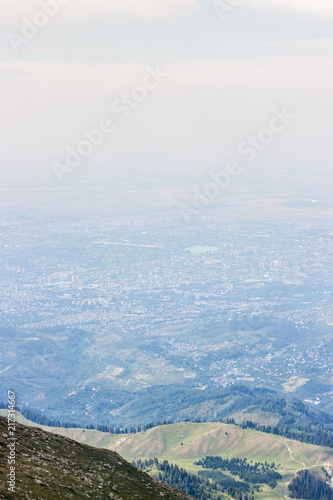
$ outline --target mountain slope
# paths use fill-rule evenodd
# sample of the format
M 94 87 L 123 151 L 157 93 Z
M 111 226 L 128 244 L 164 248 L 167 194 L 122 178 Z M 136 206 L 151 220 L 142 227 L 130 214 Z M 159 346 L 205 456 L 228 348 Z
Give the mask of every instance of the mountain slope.
M 116 435 L 87 429 L 45 428 L 51 432 L 71 438 L 80 443 L 100 448 L 107 448 L 115 451 L 129 460 L 140 458 L 162 458 L 178 461 L 193 461 L 201 459 L 206 455 L 222 455 L 226 458 L 247 458 L 256 461 L 277 461 L 288 469 L 298 470 L 303 463 L 310 465 L 333 460 L 333 450 L 329 448 L 303 443 L 272 434 L 267 434 L 250 429 L 242 429 L 234 425 L 216 422 L 198 423 L 182 422 L 182 423 L 158 426 L 141 433 Z M 17 419 L 22 419 L 25 424 L 29 422 L 23 419 L 19 414 Z
M 8 428 L 6 419 L 0 416 L 0 498 L 4 500 L 31 500 L 86 499 L 102 500 L 106 499 L 123 500 L 150 500 L 154 499 L 175 500 L 191 500 L 191 497 L 165 484 L 151 478 L 128 463 L 116 453 L 108 450 L 96 449 L 73 441 L 67 438 L 49 433 L 39 429 L 16 424 L 16 493 L 8 492 L 7 478 L 8 470 Z
M 68 435 L 77 441 L 95 446 L 106 447 L 119 453 L 128 460 L 157 458 L 161 461 L 166 460 L 186 469 L 190 473 L 198 473 L 200 468 L 193 463 L 209 455 L 232 459 L 239 458 L 262 462 L 274 462 L 282 466 L 278 469 L 283 479 L 278 481 L 278 486 L 273 490 L 266 485 L 261 486 L 262 492 L 255 495 L 256 500 L 271 500 L 284 498 L 286 493 L 286 486 L 299 470 L 303 468 L 319 469 L 325 464 L 333 462 L 333 449 L 302 443 L 281 437 L 248 429 L 242 429 L 234 425 L 219 423 L 180 423 L 157 427 L 137 434 L 131 434 L 113 435 L 92 430 L 53 428 L 53 432 Z
M 333 462 L 333 450 L 329 448 L 302 443 L 277 435 L 267 434 L 250 429 L 242 429 L 234 425 L 216 422 L 198 423 L 183 422 L 177 424 L 163 425 L 135 434 L 121 434 L 116 435 L 100 432 L 96 430 L 59 428 L 43 428 L 45 430 L 68 437 L 82 444 L 113 450 L 128 460 L 156 458 L 172 462 L 185 469 L 190 473 L 198 473 L 200 468 L 193 463 L 209 455 L 227 458 L 239 458 L 262 462 L 266 461 L 281 464 L 279 471 L 284 478 L 278 482 L 277 488 L 273 490 L 264 485 L 262 493 L 256 493 L 255 498 L 259 500 L 269 500 L 277 498 L 284 498 L 286 485 L 301 468 L 319 469 L 325 464 Z M 18 413 L 16 419 L 24 424 L 38 426 L 28 421 Z

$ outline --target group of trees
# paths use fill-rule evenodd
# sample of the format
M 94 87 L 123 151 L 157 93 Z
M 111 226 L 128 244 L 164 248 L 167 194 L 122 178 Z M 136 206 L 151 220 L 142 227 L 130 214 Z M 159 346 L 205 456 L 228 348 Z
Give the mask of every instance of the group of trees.
M 223 497 L 218 494 L 224 492 L 228 493 L 228 495 L 237 500 L 254 500 L 254 497 L 246 491 L 244 492 L 241 488 L 237 487 L 233 484 L 229 484 L 227 488 L 217 484 L 216 482 L 210 480 L 206 477 L 199 476 L 195 474 L 188 473 L 187 471 L 175 464 L 170 463 L 166 460 L 159 462 L 157 458 L 148 460 L 133 462 L 134 465 L 141 470 L 150 470 L 155 467 L 158 472 L 158 476 L 160 480 L 169 484 L 181 490 L 199 500 L 207 500 L 211 499 L 222 500 Z
M 96 430 L 107 433 L 116 434 L 135 434 L 158 426 L 171 424 L 175 421 L 167 420 L 159 422 L 146 424 L 142 426 L 120 427 L 116 427 L 108 425 L 93 424 L 81 425 L 75 423 L 51 419 L 35 411 L 24 408 L 17 407 L 17 410 L 28 420 L 37 424 L 49 427 L 72 428 L 83 428 L 91 430 Z M 4 403 L 0 403 L 0 409 L 6 409 L 7 407 Z
M 220 457 L 207 456 L 205 459 L 199 461 L 194 464 L 207 469 L 213 469 L 213 471 L 217 469 L 224 471 L 229 471 L 234 476 L 238 476 L 239 478 L 247 483 L 256 484 L 266 484 L 273 488 L 277 487 L 277 480 L 282 479 L 281 474 L 275 470 L 275 463 L 270 464 L 266 462 L 264 463 L 256 462 L 251 464 L 245 459 L 236 458 L 230 459 L 224 459 Z
M 226 474 L 222 473 L 221 471 L 215 470 L 204 470 L 198 472 L 198 475 L 202 477 L 206 477 L 213 480 L 217 484 L 223 487 L 224 490 L 229 491 L 232 489 L 240 490 L 244 492 L 249 492 L 250 486 L 247 482 L 239 481 Z M 254 488 L 253 491 L 254 494 Z
M 265 409 L 278 412 L 282 417 L 278 425 L 274 426 L 261 424 L 248 420 L 242 422 L 237 424 L 233 418 L 229 418 L 221 419 L 220 422 L 236 425 L 244 429 L 251 429 L 270 434 L 279 435 L 290 439 L 315 445 L 329 447 L 333 448 L 333 426 L 332 417 L 308 408 L 302 402 L 296 401 L 288 401 L 281 399 L 274 400 L 267 398 L 261 398 L 260 405 Z M 180 419 L 158 421 L 136 426 L 125 427 L 90 423 L 85 425 L 51 419 L 35 411 L 24 408 L 17 408 L 25 418 L 35 423 L 51 427 L 78 428 L 95 429 L 102 432 L 117 434 L 132 434 L 144 431 L 162 425 L 167 425 L 178 422 Z M 206 422 L 206 419 L 197 419 L 186 419 L 183 421 L 197 423 Z M 303 417 L 299 420 L 289 414 L 291 410 L 299 414 Z M 0 403 L 0 408 L 6 408 L 6 404 Z
M 291 482 L 288 487 L 289 493 L 290 498 L 298 498 L 312 500 L 333 500 L 333 489 L 327 484 L 325 480 L 319 477 L 316 477 L 313 473 L 308 470 L 303 470 L 298 472 L 297 476 Z
M 333 434 L 330 432 L 326 432 L 320 429 L 307 426 L 294 425 L 290 429 L 287 423 L 284 427 L 268 426 L 260 424 L 247 420 L 238 425 L 244 429 L 248 428 L 256 430 L 261 432 L 278 435 L 294 440 L 310 444 L 329 447 L 333 448 Z

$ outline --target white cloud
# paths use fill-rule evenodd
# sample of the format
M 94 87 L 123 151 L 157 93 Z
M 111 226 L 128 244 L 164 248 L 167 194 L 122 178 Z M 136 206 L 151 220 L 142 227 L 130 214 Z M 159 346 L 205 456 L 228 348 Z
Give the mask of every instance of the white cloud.
M 294 9 L 302 11 L 306 13 L 310 13 L 325 14 L 329 13 L 333 14 L 333 4 L 332 0 L 248 0 L 248 3 L 251 5 L 263 7 L 267 8 L 274 7 L 286 7 L 290 9 Z

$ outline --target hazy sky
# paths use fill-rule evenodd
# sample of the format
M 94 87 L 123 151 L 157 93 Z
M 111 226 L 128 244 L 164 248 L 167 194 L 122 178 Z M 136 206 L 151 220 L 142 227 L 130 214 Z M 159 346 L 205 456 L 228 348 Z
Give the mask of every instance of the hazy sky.
M 112 121 L 112 133 L 106 133 L 102 145 L 93 146 L 92 151 L 77 168 L 92 168 L 96 166 L 134 166 L 152 169 L 211 169 L 239 157 L 238 147 L 251 136 L 255 136 L 271 122 L 275 110 L 286 110 L 296 117 L 259 152 L 253 164 L 254 168 L 279 168 L 320 171 L 330 169 L 331 155 L 333 64 L 333 4 L 332 0 L 222 0 L 216 4 L 211 0 L 0 0 L 1 36 L 1 168 L 42 168 L 49 173 L 53 162 L 65 163 L 67 146 L 74 149 L 85 138 L 84 132 L 95 128 L 106 119 Z M 119 103 L 132 91 L 139 101 L 131 100 L 127 112 L 119 110 Z M 169 77 L 153 76 L 157 66 Z M 142 82 L 150 83 L 146 97 L 142 90 Z M 33 28 L 27 20 L 44 26 Z

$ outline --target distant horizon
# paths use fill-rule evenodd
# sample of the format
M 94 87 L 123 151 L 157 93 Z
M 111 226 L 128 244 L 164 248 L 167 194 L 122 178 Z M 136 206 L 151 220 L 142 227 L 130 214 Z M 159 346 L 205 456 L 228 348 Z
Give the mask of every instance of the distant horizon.
M 49 14 L 31 0 L 14 0 L 9 4 L 1 0 L 2 18 L 0 58 L 2 123 L 1 171 L 15 167 L 45 170 L 45 175 L 55 176 L 52 165 L 65 163 L 69 147 L 72 152 L 106 119 L 113 121 L 114 129 L 98 146 L 85 145 L 91 152 L 76 162 L 80 165 L 69 174 L 78 177 L 80 172 L 110 164 L 110 168 L 136 168 L 138 172 L 148 170 L 152 172 L 188 170 L 204 173 L 235 159 L 241 144 L 264 131 L 265 148 L 261 148 L 250 169 L 280 171 L 281 167 L 298 172 L 312 169 L 316 176 L 330 169 L 332 117 L 327 110 L 332 108 L 333 57 L 332 4 L 327 0 L 308 1 L 292 0 L 247 0 L 227 9 L 217 0 L 144 0 L 139 9 L 136 1 L 73 0 L 65 2 Z M 285 110 L 295 118 L 287 128 L 270 138 L 266 131 L 275 110 Z M 157 74 L 157 86 L 146 75 Z M 66 174 L 63 181 L 71 183 Z

